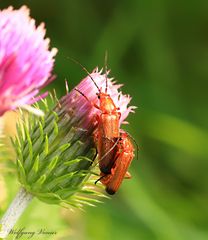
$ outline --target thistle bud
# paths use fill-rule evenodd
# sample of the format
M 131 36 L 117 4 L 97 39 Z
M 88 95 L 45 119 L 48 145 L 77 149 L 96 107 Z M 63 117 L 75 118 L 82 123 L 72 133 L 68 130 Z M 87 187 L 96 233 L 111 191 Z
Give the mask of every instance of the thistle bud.
M 31 115 L 27 118 L 22 115 L 22 122 L 17 125 L 18 135 L 14 143 L 17 155 L 17 166 L 19 181 L 26 191 L 44 202 L 56 204 L 70 204 L 79 207 L 85 202 L 83 197 L 76 195 L 83 192 L 96 193 L 92 190 L 87 190 L 83 189 L 83 185 L 87 180 L 95 158 L 96 152 L 92 136 L 93 124 L 88 129 L 82 127 L 82 120 L 81 116 L 77 110 L 76 102 L 68 101 L 63 97 L 53 111 L 48 110 L 48 102 L 44 99 L 45 109 L 45 116 L 38 119 Z
M 22 122 L 17 126 L 18 132 L 18 137 L 13 141 L 17 155 L 17 165 L 19 181 L 26 191 L 44 202 L 56 204 L 70 204 L 74 206 L 81 207 L 82 203 L 87 203 L 88 201 L 98 201 L 87 197 L 89 194 L 102 195 L 88 186 L 88 179 L 94 167 L 93 163 L 96 156 L 96 151 L 93 137 L 93 133 L 97 124 L 95 116 L 100 111 L 94 107 L 93 103 L 97 104 L 96 87 L 88 75 L 77 87 L 88 99 L 87 101 L 79 92 L 73 90 L 56 102 L 54 109 L 50 111 L 46 100 L 43 99 L 45 116 L 40 117 L 38 120 L 36 116 L 30 114 L 27 119 L 22 113 Z M 117 91 L 120 86 L 116 85 L 109 78 L 109 92 L 121 111 L 122 121 L 134 107 L 127 107 L 130 100 L 129 96 L 123 95 Z M 92 72 L 90 76 L 94 78 L 100 88 L 105 87 L 105 77 L 97 69 Z
M 50 97 L 54 105 L 53 111 L 49 106 L 49 101 L 45 99 L 42 102 L 44 107 L 42 109 L 46 114 L 38 118 L 32 114 L 26 115 L 21 112 L 21 119 L 17 125 L 17 137 L 11 141 L 16 151 L 17 159 L 17 169 L 19 181 L 22 187 L 14 200 L 0 222 L 2 225 L 2 231 L 0 231 L 0 236 L 6 237 L 13 226 L 28 204 L 34 196 L 44 202 L 54 204 L 59 204 L 66 207 L 71 206 L 81 208 L 83 204 L 93 205 L 94 202 L 100 202 L 94 196 L 105 196 L 94 188 L 94 182 L 99 178 L 96 174 L 96 167 L 95 159 L 97 154 L 93 137 L 93 133 L 98 123 L 95 116 L 99 116 L 100 110 L 95 107 L 95 104 L 99 106 L 99 100 L 95 94 L 105 88 L 107 76 L 95 69 L 92 73 L 82 80 L 77 87 L 78 91 L 73 90 L 59 100 L 55 97 Z M 108 92 L 116 106 L 120 108 L 121 116 L 120 124 L 124 121 L 128 114 L 134 110 L 134 107 L 128 107 L 131 98 L 118 91 L 121 85 L 117 85 L 112 80 L 108 78 Z M 36 108 L 40 108 L 39 103 L 35 103 Z M 96 82 L 97 86 L 93 83 L 92 78 Z

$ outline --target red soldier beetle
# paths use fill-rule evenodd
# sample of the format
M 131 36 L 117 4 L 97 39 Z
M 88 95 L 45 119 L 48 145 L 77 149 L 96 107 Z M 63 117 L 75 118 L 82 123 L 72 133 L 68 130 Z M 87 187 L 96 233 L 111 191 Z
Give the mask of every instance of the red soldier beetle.
M 107 74 L 107 69 L 105 69 L 106 83 L 105 92 L 102 92 L 86 68 L 79 63 L 75 60 L 72 60 L 79 64 L 88 75 L 98 90 L 96 94 L 99 100 L 99 106 L 94 103 L 89 101 L 89 99 L 78 89 L 74 89 L 77 91 L 90 102 L 93 106 L 102 112 L 96 116 L 97 123 L 97 127 L 94 133 L 94 139 L 97 146 L 98 153 L 99 159 L 99 167 L 101 172 L 105 174 L 111 174 L 111 169 L 114 164 L 115 157 L 116 151 L 113 149 L 116 145 L 116 143 L 120 136 L 120 126 L 119 122 L 121 114 L 118 107 L 116 107 L 115 103 L 107 92 L 108 87 Z M 105 63 L 106 61 L 107 55 L 105 58 Z M 106 63 L 104 67 L 106 68 Z
M 109 174 L 101 173 L 101 177 L 96 181 L 101 181 L 102 184 L 106 186 L 106 192 L 111 195 L 115 194 L 118 190 L 124 178 L 131 178 L 131 176 L 129 172 L 128 173 L 128 169 L 134 157 L 134 148 L 129 136 L 126 132 L 122 131 L 120 135 L 119 141 L 115 148 L 117 152 L 115 158 L 113 167 L 111 169 L 111 173 Z

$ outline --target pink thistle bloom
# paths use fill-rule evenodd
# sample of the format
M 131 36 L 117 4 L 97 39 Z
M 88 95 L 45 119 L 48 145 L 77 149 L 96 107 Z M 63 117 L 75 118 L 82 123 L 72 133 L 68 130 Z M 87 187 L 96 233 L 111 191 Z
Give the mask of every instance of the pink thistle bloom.
M 53 68 L 54 62 L 53 58 L 58 51 L 54 48 L 49 51 L 49 38 L 44 39 L 46 30 L 43 23 L 36 27 L 34 19 L 30 18 L 29 14 L 29 10 L 26 6 L 22 6 L 19 10 L 15 10 L 11 7 L 0 11 L 0 116 L 4 114 L 6 111 L 15 109 L 18 107 L 22 107 L 31 110 L 32 107 L 27 106 L 37 101 L 46 94 L 37 97 L 38 91 L 52 81 L 51 73 Z
M 96 94 L 98 90 L 92 80 L 93 79 L 96 83 L 99 89 L 105 92 L 106 82 L 106 74 L 102 74 L 102 69 L 100 72 L 97 67 L 93 72 L 82 80 L 76 87 L 79 90 L 87 97 L 89 101 L 88 101 L 78 92 L 74 90 L 65 96 L 61 98 L 60 103 L 63 112 L 72 111 L 76 113 L 77 117 L 79 117 L 78 121 L 81 128 L 87 129 L 91 132 L 93 132 L 96 121 L 92 121 L 95 115 L 100 113 L 100 110 L 94 107 L 92 103 L 96 103 L 99 107 L 99 100 Z M 120 120 L 120 124 L 127 123 L 123 120 L 125 120 L 130 112 L 134 112 L 135 106 L 128 106 L 132 98 L 128 95 L 125 95 L 119 90 L 122 84 L 116 84 L 112 77 L 107 79 L 108 85 L 107 92 L 113 100 L 116 106 L 120 108 L 121 117 Z

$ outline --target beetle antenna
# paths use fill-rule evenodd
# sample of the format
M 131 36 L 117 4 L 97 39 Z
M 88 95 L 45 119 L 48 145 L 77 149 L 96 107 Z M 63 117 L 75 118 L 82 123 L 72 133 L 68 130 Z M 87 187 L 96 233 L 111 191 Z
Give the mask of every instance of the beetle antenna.
M 87 101 L 91 103 L 91 102 L 84 93 L 82 93 L 79 89 L 75 88 L 74 90 L 80 93 Z
M 79 62 L 71 57 L 67 57 L 75 63 L 79 65 L 83 70 L 84 71 L 86 72 L 98 90 L 100 94 L 101 91 L 94 79 L 92 77 L 88 70 Z

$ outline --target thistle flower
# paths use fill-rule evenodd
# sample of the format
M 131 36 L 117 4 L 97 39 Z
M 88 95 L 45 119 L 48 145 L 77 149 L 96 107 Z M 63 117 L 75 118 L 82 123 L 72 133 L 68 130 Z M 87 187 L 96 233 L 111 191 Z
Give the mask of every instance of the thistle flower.
M 46 202 L 50 199 L 50 203 L 59 203 L 57 204 L 67 203 L 72 204 L 68 199 L 75 193 L 82 192 L 80 185 L 85 178 L 89 173 L 96 155 L 96 152 L 93 137 L 93 133 L 96 127 L 95 115 L 99 111 L 94 106 L 75 90 L 73 90 L 58 101 L 53 111 L 49 110 L 46 100 L 44 101 L 45 105 L 45 116 L 38 120 L 32 114 L 28 120 L 23 120 L 24 125 L 20 124 L 18 128 L 19 132 L 18 137 L 14 144 L 17 154 L 17 163 L 19 176 L 19 180 L 26 190 Z M 126 117 L 129 112 L 135 107 L 127 107 L 131 97 L 123 95 L 118 90 L 120 86 L 114 83 L 109 78 L 109 93 L 120 108 L 122 118 Z M 96 93 L 97 89 L 88 75 L 77 87 L 91 101 L 97 103 L 98 99 Z M 96 82 L 100 88 L 104 88 L 106 79 L 104 74 L 95 69 L 90 75 Z
M 57 50 L 54 48 L 49 52 L 49 39 L 44 39 L 45 34 L 45 30 L 43 22 L 36 28 L 34 19 L 30 18 L 29 14 L 29 10 L 25 5 L 16 11 L 11 7 L 0 11 L 0 116 L 4 114 L 8 110 L 12 110 L 18 107 L 24 107 L 28 109 L 28 105 L 37 101 L 40 97 L 36 97 L 40 89 L 46 85 L 52 80 L 51 73 L 53 67 L 54 61 L 53 57 L 56 55 Z
M 92 73 L 82 80 L 76 88 L 80 90 L 89 100 L 89 101 L 99 105 L 99 100 L 97 97 L 96 93 L 98 93 L 98 89 L 97 88 L 93 82 L 92 79 L 96 82 L 97 86 L 103 91 L 105 91 L 106 83 L 106 74 L 102 74 L 102 70 L 100 71 L 96 67 L 92 72 Z M 125 123 L 126 123 L 125 120 L 129 114 L 129 113 L 134 112 L 135 106 L 128 106 L 132 98 L 128 95 L 124 95 L 121 91 L 118 90 L 124 85 L 122 84 L 116 84 L 116 80 L 115 82 L 113 78 L 107 78 L 108 87 L 107 90 L 108 93 L 113 100 L 115 104 L 120 110 L 121 116 L 120 120 L 120 124 Z M 82 106 L 82 109 L 85 114 L 82 115 L 85 116 L 92 121 L 92 117 L 96 114 L 100 114 L 100 111 L 94 107 L 82 97 L 80 97 L 79 102 L 80 106 Z M 72 94 L 71 98 L 75 97 L 78 94 L 75 90 Z M 110 71 L 107 71 L 107 75 L 108 75 Z M 68 98 L 67 95 L 66 98 Z
M 92 101 L 97 103 L 98 99 L 96 94 L 97 90 L 89 76 L 91 76 L 100 88 L 105 88 L 105 84 L 106 76 L 96 69 L 76 87 L 91 101 L 87 101 L 82 95 L 80 95 L 77 91 L 73 90 L 59 100 L 55 100 L 56 104 L 53 110 L 49 110 L 47 99 L 42 100 L 45 106 L 44 108 L 45 115 L 38 119 L 31 114 L 27 119 L 22 114 L 22 120 L 17 127 L 18 135 L 13 143 L 17 156 L 17 169 L 19 181 L 22 187 L 20 191 L 8 211 L 0 222 L 2 225 L 2 235 L 0 231 L 0 236 L 5 236 L 13 226 L 33 196 L 46 203 L 57 204 L 64 206 L 72 206 L 81 208 L 83 204 L 93 205 L 94 203 L 99 202 L 94 196 L 105 196 L 94 188 L 94 182 L 97 180 L 95 163 L 96 151 L 93 137 L 93 133 L 96 127 L 95 116 L 99 111 L 89 102 Z M 121 116 L 124 121 L 129 112 L 133 111 L 134 107 L 128 107 L 131 98 L 122 94 L 117 90 L 121 87 L 111 80 L 113 79 L 108 79 L 108 92 L 121 110 Z M 38 107 L 38 102 L 35 106 Z

